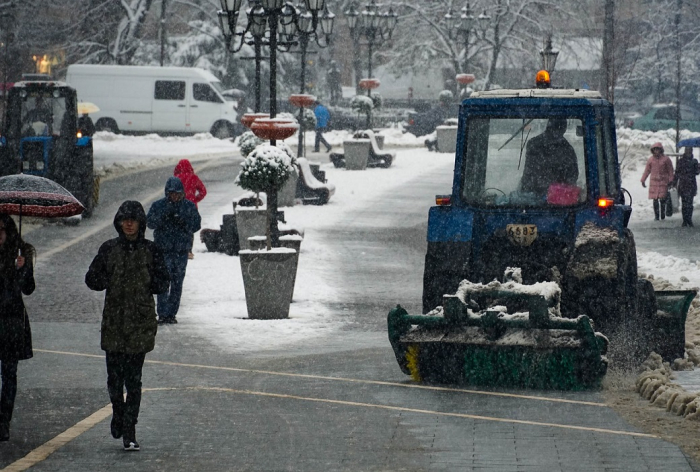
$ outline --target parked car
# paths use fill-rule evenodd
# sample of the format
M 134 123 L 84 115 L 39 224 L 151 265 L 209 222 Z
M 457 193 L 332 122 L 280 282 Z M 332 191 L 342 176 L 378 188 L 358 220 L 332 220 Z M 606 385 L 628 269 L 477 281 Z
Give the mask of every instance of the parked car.
M 629 128 L 647 131 L 656 131 L 676 128 L 676 104 L 659 104 L 653 106 L 651 110 L 643 116 L 635 119 L 630 119 L 628 123 Z M 681 114 L 680 121 L 680 128 L 691 131 L 700 132 L 700 111 L 689 106 L 681 105 L 680 110 Z
M 443 106 L 439 105 L 423 113 L 414 112 L 409 114 L 407 121 L 404 125 L 403 131 L 418 136 L 424 136 L 433 133 L 437 126 L 444 124 L 447 119 L 457 117 L 458 107 L 454 106 Z

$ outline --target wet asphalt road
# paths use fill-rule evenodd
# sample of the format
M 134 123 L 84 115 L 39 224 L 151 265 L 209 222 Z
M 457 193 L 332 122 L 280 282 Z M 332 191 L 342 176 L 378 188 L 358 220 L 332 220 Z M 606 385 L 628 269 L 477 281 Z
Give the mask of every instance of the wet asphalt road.
M 35 358 L 20 365 L 19 391 L 10 443 L 0 444 L 0 470 L 24 470 L 18 461 L 34 451 L 25 464 L 38 471 L 185 471 L 259 470 L 264 471 L 395 470 L 588 471 L 619 470 L 676 472 L 698 470 L 676 446 L 634 429 L 604 404 L 600 392 L 565 393 L 557 392 L 457 390 L 433 387 L 417 388 L 399 371 L 386 338 L 385 315 L 398 301 L 414 313 L 419 312 L 426 216 L 434 195 L 450 187 L 450 175 L 425 175 L 408 185 L 405 192 L 392 193 L 321 236 L 339 261 L 341 276 L 333 279 L 341 296 L 327 310 L 351 322 L 337 338 L 325 341 L 333 347 L 319 355 L 313 346 L 301 346 L 275 357 L 228 353 L 176 325 L 159 330 L 156 350 L 147 356 L 141 417 L 137 430 L 142 452 L 126 454 L 110 436 L 103 352 L 99 348 L 99 324 L 103 294 L 88 291 L 83 282 L 84 272 L 101 243 L 115 234 L 110 222 L 119 204 L 126 198 L 141 200 L 147 209 L 152 199 L 160 197 L 162 185 L 172 168 L 168 167 L 103 182 L 102 202 L 92 219 L 75 226 L 44 226 L 26 235 L 39 251 L 36 293 L 26 299 L 34 333 Z M 232 185 L 236 170 L 235 162 L 219 161 L 199 173 L 208 186 L 211 199 L 229 200 L 241 192 Z

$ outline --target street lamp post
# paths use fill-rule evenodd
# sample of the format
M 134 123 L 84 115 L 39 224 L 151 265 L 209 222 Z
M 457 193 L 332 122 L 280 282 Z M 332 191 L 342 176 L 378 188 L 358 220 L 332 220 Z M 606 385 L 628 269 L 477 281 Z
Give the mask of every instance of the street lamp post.
M 359 37 L 364 35 L 367 40 L 368 52 L 368 78 L 372 78 L 372 60 L 373 48 L 380 45 L 384 41 L 390 39 L 398 20 L 398 16 L 390 5 L 389 11 L 380 12 L 375 0 L 371 0 L 360 14 L 353 4 L 345 13 L 350 31 L 354 41 L 355 53 L 358 55 Z M 367 94 L 371 97 L 371 90 L 368 88 Z M 356 68 L 356 78 L 358 85 L 357 74 L 358 68 Z
M 444 16 L 445 25 L 450 39 L 458 39 L 460 35 L 463 41 L 464 55 L 462 65 L 462 74 L 469 74 L 469 54 L 471 34 L 477 24 L 484 25 L 490 20 L 490 17 L 484 13 L 479 15 L 477 20 L 472 13 L 471 2 L 467 1 L 465 6 L 461 10 L 461 14 L 458 20 L 451 9 Z
M 221 28 L 228 50 L 233 53 L 240 51 L 244 42 L 251 44 L 250 40 L 246 41 L 246 37 L 249 32 L 253 37 L 252 45 L 267 45 L 270 53 L 270 118 L 275 118 L 277 110 L 277 50 L 286 51 L 298 43 L 294 40 L 294 34 L 298 27 L 298 12 L 290 2 L 283 0 L 249 0 L 250 7 L 247 12 L 247 23 L 243 31 L 237 32 L 236 27 L 242 4 L 242 0 L 220 0 L 221 9 L 218 13 Z M 316 29 L 318 22 L 318 13 L 324 9 L 325 0 L 304 0 L 307 11 L 311 13 L 312 30 Z M 276 217 L 272 217 L 270 223 L 270 230 L 273 246 L 279 246 L 279 231 Z M 276 192 L 271 192 L 268 196 L 268 208 L 271 215 L 277 215 L 277 197 Z M 240 37 L 240 42 L 238 46 L 233 45 L 236 36 Z M 270 145 L 275 146 L 277 140 L 270 138 Z M 256 87 L 259 87 L 259 76 L 256 76 Z
M 301 56 L 300 87 L 300 94 L 304 94 L 306 90 L 306 58 L 308 46 L 313 39 L 319 48 L 329 47 L 330 37 L 333 31 L 335 15 L 325 6 L 322 14 L 320 18 L 320 23 L 321 31 L 324 36 L 325 41 L 321 42 L 317 29 L 318 24 L 314 22 L 314 15 L 307 10 L 304 12 L 302 7 L 297 7 L 297 12 L 296 31 L 291 28 L 286 32 L 287 36 L 292 36 L 296 33 L 299 37 L 299 44 Z M 303 129 L 304 107 L 300 107 L 299 114 L 299 124 L 297 157 L 302 157 L 304 154 L 304 134 Z

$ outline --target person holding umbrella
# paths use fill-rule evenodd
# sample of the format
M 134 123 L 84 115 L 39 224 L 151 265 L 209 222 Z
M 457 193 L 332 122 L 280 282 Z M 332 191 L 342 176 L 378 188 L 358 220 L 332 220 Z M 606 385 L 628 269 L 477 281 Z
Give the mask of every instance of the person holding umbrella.
M 693 227 L 692 218 L 694 197 L 697 193 L 697 187 L 696 176 L 700 174 L 700 166 L 697 160 L 693 158 L 692 147 L 685 147 L 684 152 L 677 163 L 674 178 L 672 185 L 676 186 L 681 203 L 682 209 L 682 227 Z
M 17 375 L 18 361 L 33 357 L 31 330 L 22 295 L 31 295 L 36 287 L 33 272 L 34 248 L 22 240 L 13 219 L 8 214 L 0 214 L 0 289 L 0 303 L 3 307 L 0 311 L 0 374 L 2 385 L 0 393 L 0 441 L 8 441 L 10 436 L 9 426 L 12 418 L 17 388 Z

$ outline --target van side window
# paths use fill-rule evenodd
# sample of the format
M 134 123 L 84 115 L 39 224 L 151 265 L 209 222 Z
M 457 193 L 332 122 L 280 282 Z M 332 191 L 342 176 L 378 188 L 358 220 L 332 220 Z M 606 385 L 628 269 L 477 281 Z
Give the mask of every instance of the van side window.
M 203 83 L 193 83 L 193 96 L 194 100 L 201 101 L 211 102 L 216 103 L 222 103 L 222 101 L 214 91 L 209 84 Z
M 183 81 L 155 81 L 155 93 L 154 98 L 160 100 L 185 100 L 185 95 L 186 83 Z

